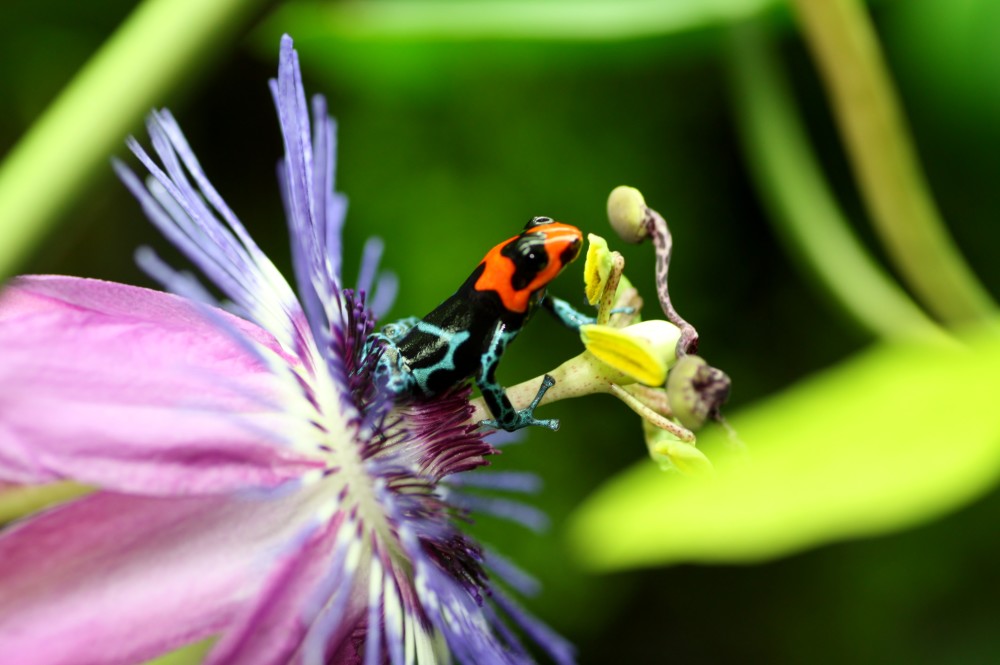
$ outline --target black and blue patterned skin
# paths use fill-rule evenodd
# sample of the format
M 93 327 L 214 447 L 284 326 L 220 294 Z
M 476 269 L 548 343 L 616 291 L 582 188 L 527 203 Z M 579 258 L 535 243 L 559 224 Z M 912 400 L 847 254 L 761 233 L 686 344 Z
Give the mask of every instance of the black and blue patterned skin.
M 522 233 L 495 246 L 454 294 L 420 320 L 413 317 L 396 322 L 371 335 L 366 344 L 365 353 L 378 355 L 375 368 L 376 381 L 393 396 L 431 397 L 474 377 L 493 418 L 482 421 L 481 426 L 513 431 L 532 425 L 558 429 L 558 419 L 538 420 L 532 412 L 554 381 L 547 375 L 531 404 L 525 409 L 515 410 L 494 374 L 505 351 L 541 304 L 571 330 L 595 320 L 571 308 L 570 304 L 546 294 L 546 287 L 581 251 L 583 234 L 575 227 L 557 222 L 545 217 L 536 217 L 528 222 Z

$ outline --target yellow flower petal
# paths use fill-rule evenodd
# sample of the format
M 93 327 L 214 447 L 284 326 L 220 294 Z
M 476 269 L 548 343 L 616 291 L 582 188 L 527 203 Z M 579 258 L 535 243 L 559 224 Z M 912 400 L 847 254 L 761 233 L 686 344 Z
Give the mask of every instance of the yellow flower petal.
M 600 325 L 585 325 L 580 328 L 581 338 L 586 348 L 597 358 L 644 385 L 657 386 L 664 384 L 670 366 L 676 359 L 676 346 L 681 332 L 674 325 L 662 320 L 650 320 L 621 329 Z
M 613 261 L 611 253 L 604 238 L 595 234 L 588 234 L 588 248 L 584 268 L 584 277 L 587 301 L 592 305 L 596 305 L 600 299 L 611 271 Z

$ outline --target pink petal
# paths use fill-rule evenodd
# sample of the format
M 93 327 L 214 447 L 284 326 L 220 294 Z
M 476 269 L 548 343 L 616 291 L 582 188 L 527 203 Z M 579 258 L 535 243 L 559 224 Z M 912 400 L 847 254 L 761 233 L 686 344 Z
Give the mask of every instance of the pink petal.
M 275 486 L 320 464 L 281 442 L 280 433 L 296 425 L 286 413 L 277 377 L 233 336 L 235 331 L 281 355 L 281 350 L 270 335 L 254 325 L 218 310 L 213 314 L 233 330 L 227 331 L 188 300 L 155 291 L 107 282 L 66 277 L 28 277 L 14 280 L 0 295 L 0 469 L 0 479 L 31 484 L 66 478 L 125 492 L 154 495 L 223 492 L 239 488 Z
M 252 605 L 276 560 L 298 539 L 303 526 L 294 516 L 311 513 L 303 504 L 316 498 L 315 492 L 285 492 L 280 499 L 242 499 L 218 497 L 166 498 L 137 497 L 101 492 L 60 507 L 14 527 L 0 536 L 0 652 L 3 662 L 31 664 L 116 664 L 140 662 L 182 645 L 224 631 L 243 606 Z

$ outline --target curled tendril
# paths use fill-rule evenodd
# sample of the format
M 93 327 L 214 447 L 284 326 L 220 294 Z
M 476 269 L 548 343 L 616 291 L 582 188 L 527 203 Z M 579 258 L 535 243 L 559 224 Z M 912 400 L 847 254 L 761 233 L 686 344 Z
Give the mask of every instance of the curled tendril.
M 697 352 L 699 336 L 696 329 L 678 314 L 671 301 L 668 286 L 668 273 L 672 252 L 672 237 L 665 219 L 656 211 L 647 206 L 642 195 L 637 189 L 626 186 L 619 186 L 612 191 L 608 201 L 608 216 L 612 226 L 624 241 L 636 244 L 648 237 L 652 237 L 657 257 L 656 272 L 657 295 L 664 313 L 668 320 L 682 330 L 677 350 L 678 358 Z
M 682 357 L 696 352 L 699 338 L 697 330 L 677 313 L 671 302 L 668 287 L 668 272 L 672 251 L 672 238 L 665 220 L 659 213 L 652 209 L 647 207 L 645 211 L 644 221 L 652 237 L 657 257 L 656 270 L 657 295 L 665 315 L 669 321 L 677 326 L 681 331 L 681 337 L 678 343 L 677 356 Z

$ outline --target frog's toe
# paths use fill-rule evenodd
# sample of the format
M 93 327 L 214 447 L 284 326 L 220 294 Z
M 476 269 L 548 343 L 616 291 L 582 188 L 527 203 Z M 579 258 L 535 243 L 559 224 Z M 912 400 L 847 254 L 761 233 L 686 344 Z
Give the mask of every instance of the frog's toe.
M 491 429 L 492 430 L 507 429 L 502 427 L 496 419 L 484 419 L 478 422 L 478 427 L 483 430 Z
M 557 419 L 549 419 L 541 420 L 533 419 L 532 425 L 536 425 L 545 427 L 553 431 L 558 431 L 560 426 L 560 421 Z
M 517 417 L 510 422 L 503 422 L 497 419 L 486 419 L 479 421 L 478 425 L 480 429 L 504 430 L 509 432 L 513 432 L 531 426 L 538 426 L 545 427 L 553 431 L 558 431 L 561 422 L 557 419 L 546 419 L 542 420 L 534 418 L 529 412 L 522 411 L 517 413 Z
M 538 426 L 545 427 L 554 431 L 558 430 L 560 424 L 558 419 L 538 419 L 533 416 L 533 410 L 526 409 L 518 412 L 516 420 L 508 431 L 512 431 L 531 426 Z

